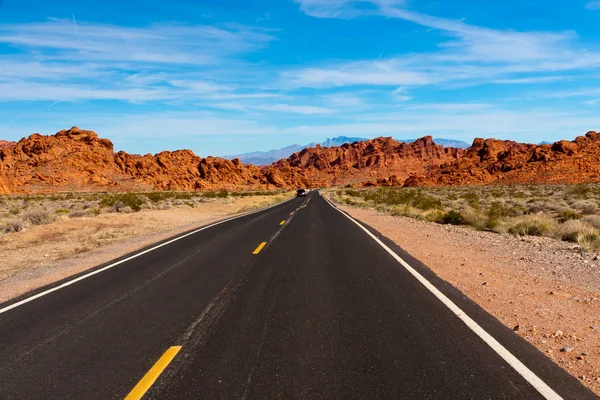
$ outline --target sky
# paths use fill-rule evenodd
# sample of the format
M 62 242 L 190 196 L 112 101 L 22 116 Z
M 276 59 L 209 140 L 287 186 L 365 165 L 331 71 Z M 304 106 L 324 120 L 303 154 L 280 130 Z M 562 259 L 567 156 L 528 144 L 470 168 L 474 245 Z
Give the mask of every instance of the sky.
M 115 148 L 142 154 L 187 148 L 202 156 L 233 154 L 322 141 L 339 135 L 367 137 L 390 136 L 400 139 L 430 135 L 470 142 L 476 137 L 493 137 L 533 143 L 573 138 L 600 127 L 600 1 L 516 0 L 169 0 L 0 0 L 0 140 L 18 140 L 35 132 L 50 134 L 74 126 L 92 130 L 114 142 Z

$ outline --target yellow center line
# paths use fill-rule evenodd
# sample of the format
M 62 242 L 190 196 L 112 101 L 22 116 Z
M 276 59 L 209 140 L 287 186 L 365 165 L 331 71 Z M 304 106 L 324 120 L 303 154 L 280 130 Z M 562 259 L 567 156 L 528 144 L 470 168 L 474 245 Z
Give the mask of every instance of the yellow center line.
M 252 254 L 256 255 L 257 254 L 264 248 L 267 243 L 268 242 L 262 242 L 254 251 Z
M 286 221 L 284 220 L 282 220 L 279 225 L 284 225 Z
M 137 400 L 141 399 L 175 357 L 181 349 L 181 346 L 174 346 L 169 348 L 139 382 L 124 400 Z
M 295 212 L 291 212 L 290 215 L 293 215 L 294 213 Z
M 226 293 L 228 289 L 228 288 L 233 280 L 232 278 L 222 289 L 219 293 L 221 295 Z

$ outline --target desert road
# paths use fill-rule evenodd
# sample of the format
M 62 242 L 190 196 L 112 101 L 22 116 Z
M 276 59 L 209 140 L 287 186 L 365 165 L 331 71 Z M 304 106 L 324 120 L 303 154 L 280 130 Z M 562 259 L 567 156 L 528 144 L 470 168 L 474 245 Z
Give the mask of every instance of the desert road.
M 0 400 L 11 399 L 351 399 L 588 399 L 597 398 L 577 381 L 414 258 L 370 228 L 362 226 L 328 203 L 317 191 L 304 198 L 297 198 L 264 210 L 208 226 L 0 305 Z

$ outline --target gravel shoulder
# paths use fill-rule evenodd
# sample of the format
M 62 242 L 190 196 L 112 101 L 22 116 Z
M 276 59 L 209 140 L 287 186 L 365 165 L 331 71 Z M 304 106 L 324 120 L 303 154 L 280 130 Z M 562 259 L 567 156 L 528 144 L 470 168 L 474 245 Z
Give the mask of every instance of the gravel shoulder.
M 167 210 L 144 210 L 134 213 L 115 213 L 101 214 L 95 217 L 71 218 L 64 216 L 47 225 L 34 226 L 20 232 L 0 236 L 0 303 L 40 287 L 60 280 L 189 230 L 247 211 L 271 205 L 290 197 L 292 194 L 279 196 L 253 196 L 230 199 L 218 199 L 191 207 L 185 205 L 171 208 Z
M 518 237 L 510 235 L 478 231 L 464 227 L 437 224 L 405 217 L 393 216 L 373 210 L 342 206 L 338 206 L 355 218 L 373 227 L 424 263 L 440 277 L 452 284 L 480 305 L 517 334 L 527 340 L 600 396 L 600 261 L 592 255 L 582 255 L 574 244 L 543 237 Z

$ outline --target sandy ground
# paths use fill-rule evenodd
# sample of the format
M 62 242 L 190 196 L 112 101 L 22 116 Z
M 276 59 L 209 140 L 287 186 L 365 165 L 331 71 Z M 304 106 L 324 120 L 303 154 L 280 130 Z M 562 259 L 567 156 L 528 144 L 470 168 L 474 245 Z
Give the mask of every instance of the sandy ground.
M 596 393 L 600 394 L 600 263 L 594 255 L 581 256 L 573 244 L 548 238 L 528 237 L 524 238 L 479 231 L 464 227 L 443 225 L 402 217 L 396 217 L 372 210 L 340 206 L 355 218 L 373 227 L 427 265 L 439 276 L 452 284 L 522 337 L 527 340 Z
M 185 205 L 165 210 L 145 210 L 135 213 L 125 214 L 121 213 L 101 214 L 95 217 L 75 218 L 62 217 L 51 224 L 32 227 L 21 232 L 3 235 L 0 240 L 0 303 L 42 286 L 59 280 L 183 232 L 224 218 L 231 215 L 273 204 L 292 195 L 279 196 L 253 196 L 237 198 L 217 199 L 190 207 Z

